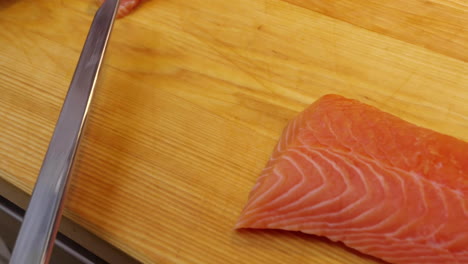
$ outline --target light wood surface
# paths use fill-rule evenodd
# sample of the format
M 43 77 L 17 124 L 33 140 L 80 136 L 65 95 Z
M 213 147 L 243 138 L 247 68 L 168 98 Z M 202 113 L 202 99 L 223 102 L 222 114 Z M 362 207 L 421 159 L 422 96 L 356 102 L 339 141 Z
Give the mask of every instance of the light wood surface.
M 468 34 L 467 30 L 468 6 L 464 0 L 415 0 L 411 1 L 349 0 L 332 1 L 310 0 L 190 0 L 154 0 L 145 2 L 132 15 L 116 22 L 72 181 L 65 212 L 66 216 L 145 263 L 286 263 L 361 264 L 382 262 L 321 238 L 296 233 L 276 231 L 234 231 L 233 227 L 257 176 L 265 164 L 286 122 L 320 96 L 329 93 L 336 93 L 371 104 L 419 125 L 468 140 Z M 93 0 L 2 0 L 0 7 L 0 176 L 26 191 L 31 192 L 96 7 Z

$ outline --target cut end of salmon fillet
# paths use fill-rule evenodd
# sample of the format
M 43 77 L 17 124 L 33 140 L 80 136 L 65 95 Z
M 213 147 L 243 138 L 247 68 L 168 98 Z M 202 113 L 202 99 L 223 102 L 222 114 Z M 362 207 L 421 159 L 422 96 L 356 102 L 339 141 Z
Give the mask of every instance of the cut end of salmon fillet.
M 137 7 L 141 0 L 120 0 L 119 9 L 118 8 L 117 18 L 121 18 L 130 14 L 132 10 L 133 10 Z M 97 0 L 100 4 L 104 3 L 105 0 Z
M 325 236 L 334 241 L 342 241 L 351 248 L 396 264 L 436 263 L 441 264 L 468 264 L 468 143 L 415 125 L 363 103 L 337 95 L 326 95 L 315 102 L 287 125 L 268 162 L 250 193 L 247 204 L 243 210 L 235 228 L 281 229 Z

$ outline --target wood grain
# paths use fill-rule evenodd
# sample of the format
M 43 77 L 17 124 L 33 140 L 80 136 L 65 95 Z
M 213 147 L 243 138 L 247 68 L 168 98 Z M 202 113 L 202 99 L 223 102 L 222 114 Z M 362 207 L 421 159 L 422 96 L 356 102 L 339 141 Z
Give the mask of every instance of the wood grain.
M 145 263 L 321 263 L 332 264 L 381 262 L 324 239 L 290 232 L 272 231 L 234 231 L 233 226 L 252 186 L 268 158 L 286 122 L 324 93 L 336 93 L 361 100 L 420 125 L 467 140 L 468 116 L 468 67 L 462 50 L 468 45 L 468 36 L 465 30 L 458 31 L 455 41 L 451 34 L 465 25 L 466 11 L 461 2 L 439 0 L 425 6 L 425 14 L 444 14 L 447 23 L 433 23 L 427 18 L 396 27 L 405 14 L 418 13 L 421 1 L 415 1 L 401 14 L 402 2 L 396 1 L 379 4 L 378 12 L 387 25 L 376 19 L 350 21 L 344 14 L 347 9 L 374 10 L 377 1 L 336 1 L 334 8 L 325 9 L 322 1 L 301 1 L 245 0 L 231 1 L 209 0 L 155 0 L 145 2 L 130 16 L 116 22 L 76 167 L 67 201 L 65 215 Z M 0 176 L 27 191 L 31 192 L 96 6 L 93 1 L 17 0 L 2 2 L 0 9 Z M 421 27 L 430 32 L 431 39 L 415 33 Z
M 330 1 L 312 0 L 283 0 L 290 3 L 307 8 L 326 15 L 381 34 L 391 36 L 395 38 L 468 62 L 468 56 L 466 52 L 468 40 L 468 35 L 466 26 L 468 23 L 468 5 L 466 1 L 462 0 L 416 0 L 412 1 L 400 0 L 385 1 L 375 0 L 363 0 L 359 1 L 347 0 Z

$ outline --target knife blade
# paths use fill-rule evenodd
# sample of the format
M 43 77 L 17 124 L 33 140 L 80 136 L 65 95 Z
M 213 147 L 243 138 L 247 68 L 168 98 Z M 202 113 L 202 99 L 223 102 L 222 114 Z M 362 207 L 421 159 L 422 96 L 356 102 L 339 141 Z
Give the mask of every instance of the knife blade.
M 37 180 L 9 263 L 14 264 L 24 264 L 49 263 L 56 235 L 60 222 L 64 199 L 69 181 L 69 176 L 87 116 L 97 79 L 118 8 L 119 0 L 106 0 L 96 13 L 92 23 L 65 99 Z

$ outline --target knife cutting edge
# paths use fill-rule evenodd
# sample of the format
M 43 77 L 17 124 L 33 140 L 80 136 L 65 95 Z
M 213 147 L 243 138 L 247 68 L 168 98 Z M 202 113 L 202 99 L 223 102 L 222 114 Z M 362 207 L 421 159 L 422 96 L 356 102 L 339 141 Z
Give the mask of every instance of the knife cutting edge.
M 56 235 L 60 222 L 64 199 L 69 181 L 69 176 L 88 112 L 96 82 L 118 8 L 119 0 L 106 0 L 96 13 L 90 29 L 79 60 L 46 154 L 29 203 L 9 264 L 24 264 L 49 263 Z

